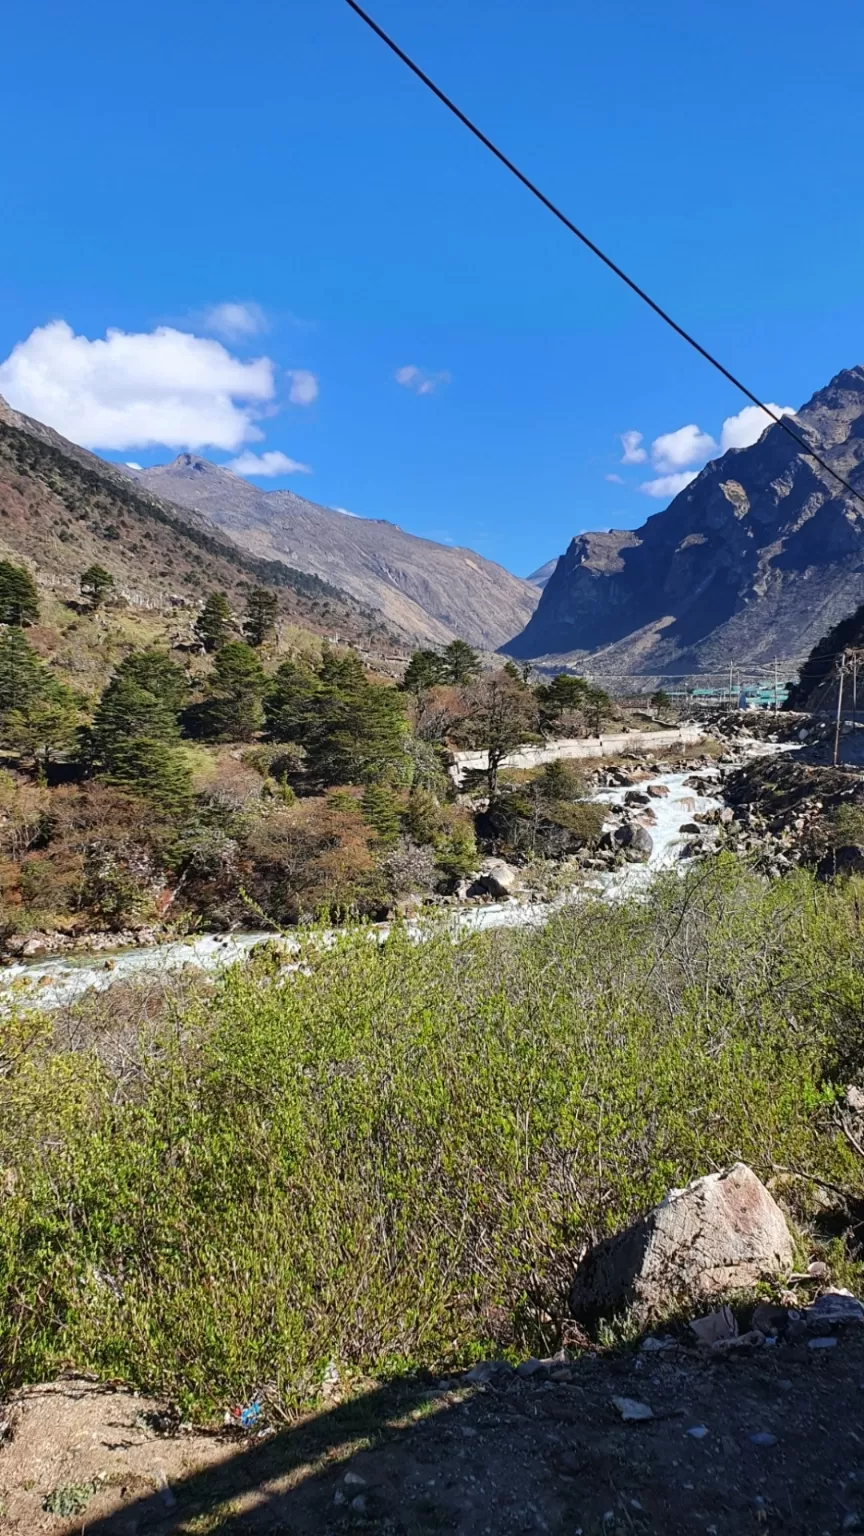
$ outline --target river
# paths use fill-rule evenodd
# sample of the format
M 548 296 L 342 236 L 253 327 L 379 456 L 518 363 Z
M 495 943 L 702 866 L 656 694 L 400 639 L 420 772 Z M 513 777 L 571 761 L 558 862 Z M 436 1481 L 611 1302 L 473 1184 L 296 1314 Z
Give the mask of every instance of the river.
M 15 1000 L 44 1008 L 70 1005 L 90 989 L 107 989 L 119 981 L 180 971 L 188 966 L 201 971 L 215 971 L 238 961 L 273 934 L 262 930 L 224 934 L 206 934 L 153 946 L 106 953 L 69 955 L 12 964 L 0 971 L 0 998 L 7 1005 Z M 718 798 L 699 797 L 683 783 L 694 771 L 702 778 L 720 777 L 717 769 L 703 769 L 664 774 L 643 782 L 665 785 L 669 796 L 651 801 L 657 824 L 650 828 L 654 848 L 646 863 L 626 865 L 614 872 L 590 877 L 554 903 L 509 901 L 452 909 L 454 922 L 465 932 L 543 923 L 555 908 L 575 898 L 585 888 L 613 900 L 644 888 L 658 870 L 676 865 L 682 840 L 679 829 L 682 823 L 692 820 L 694 809 L 680 800 L 695 801 L 696 813 L 719 805 Z M 604 804 L 622 804 L 628 789 L 601 790 L 592 798 Z M 382 923 L 375 931 L 386 935 L 387 925 Z M 422 930 L 422 919 L 414 924 L 418 932 Z

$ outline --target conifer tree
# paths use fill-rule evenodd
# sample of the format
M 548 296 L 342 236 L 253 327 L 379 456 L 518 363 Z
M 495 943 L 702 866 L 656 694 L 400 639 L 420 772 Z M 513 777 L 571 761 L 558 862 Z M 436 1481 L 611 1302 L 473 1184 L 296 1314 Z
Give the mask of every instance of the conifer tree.
M 230 640 L 233 628 L 233 618 L 227 598 L 224 593 L 214 591 L 209 594 L 194 624 L 194 634 L 208 653 L 215 652 Z
M 108 596 L 114 591 L 115 583 L 113 576 L 102 566 L 98 564 L 92 564 L 82 574 L 79 582 L 81 595 L 87 600 L 91 612 L 97 611 L 102 605 Z
M 404 691 L 419 694 L 431 687 L 451 681 L 450 670 L 446 661 L 438 652 L 430 649 L 419 649 L 412 654 L 403 676 L 401 686 Z
M 34 580 L 27 569 L 5 560 L 0 560 L 0 624 L 21 628 L 39 621 L 39 599 Z
M 193 799 L 191 771 L 181 751 L 166 741 L 145 737 L 139 737 L 115 744 L 107 777 L 108 781 L 152 801 L 161 810 L 170 816 L 181 816 L 189 813 Z
M 176 710 L 162 698 L 128 676 L 121 676 L 118 672 L 105 688 L 95 711 L 90 737 L 91 755 L 97 763 L 110 769 L 132 740 L 141 739 L 168 742 L 176 740 L 179 735 Z
M 456 639 L 443 649 L 442 658 L 446 668 L 447 680 L 457 685 L 465 685 L 478 676 L 481 670 L 481 664 L 479 656 L 473 648 L 461 639 Z
M 5 717 L 9 711 L 25 709 L 36 700 L 46 696 L 54 680 L 46 667 L 18 628 L 11 627 L 0 631 L 0 717 Z
M 320 681 L 314 670 L 295 661 L 289 660 L 282 663 L 276 670 L 264 704 L 267 731 L 270 739 L 279 742 L 302 742 L 309 732 L 311 722 L 315 716 L 315 703 L 321 686 Z
M 254 648 L 242 641 L 226 643 L 215 655 L 213 672 L 209 682 L 209 697 L 204 708 L 208 734 L 221 740 L 250 741 L 261 726 L 264 718 L 262 701 L 268 686 L 268 679 Z
M 156 647 L 148 647 L 130 653 L 117 667 L 115 676 L 118 680 L 134 682 L 138 686 L 147 690 L 175 712 L 181 708 L 188 695 L 188 685 L 185 672 L 170 656 L 167 652 Z
M 264 588 L 259 587 L 252 590 L 247 600 L 243 629 L 243 636 L 248 645 L 258 648 L 273 635 L 278 611 L 278 600 L 275 594 Z
M 82 713 L 72 692 L 58 683 L 56 689 L 46 695 L 33 699 L 24 707 L 12 710 L 6 715 L 3 725 L 3 738 L 9 746 L 35 761 L 39 769 L 44 773 L 53 759 L 73 752 L 77 745 Z

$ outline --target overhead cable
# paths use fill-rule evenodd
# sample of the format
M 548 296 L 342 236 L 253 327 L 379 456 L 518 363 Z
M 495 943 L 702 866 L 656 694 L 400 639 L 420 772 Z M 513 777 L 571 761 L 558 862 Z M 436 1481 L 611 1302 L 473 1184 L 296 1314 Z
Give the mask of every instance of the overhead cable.
M 864 506 L 864 497 L 809 444 L 803 436 L 788 424 L 788 418 L 782 416 L 765 403 L 680 324 L 564 213 L 455 103 L 355 0 L 344 0 L 349 7 L 492 155 L 557 219 L 691 347 L 749 400 L 760 409 L 830 476 Z

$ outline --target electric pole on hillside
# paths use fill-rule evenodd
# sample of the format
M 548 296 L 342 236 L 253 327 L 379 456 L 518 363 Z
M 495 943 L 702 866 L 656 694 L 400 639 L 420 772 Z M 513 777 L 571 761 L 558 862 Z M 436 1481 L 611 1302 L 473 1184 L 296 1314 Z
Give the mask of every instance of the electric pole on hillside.
M 833 765 L 837 766 L 839 762 L 839 753 L 842 712 L 843 689 L 846 661 L 846 652 L 844 651 L 841 656 L 838 684 L 838 692 L 833 755 Z
M 733 680 L 734 664 L 730 659 L 729 670 L 729 707 L 732 708 L 733 692 Z

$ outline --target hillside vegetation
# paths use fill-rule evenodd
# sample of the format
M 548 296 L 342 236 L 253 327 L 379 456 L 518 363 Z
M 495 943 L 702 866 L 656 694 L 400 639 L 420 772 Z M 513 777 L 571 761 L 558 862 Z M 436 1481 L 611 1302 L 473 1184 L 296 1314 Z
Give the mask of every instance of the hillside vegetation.
M 479 658 L 465 642 L 414 654 L 399 688 L 369 673 L 357 653 L 279 624 L 277 593 L 252 587 L 239 613 L 224 592 L 212 591 L 183 635 L 160 646 L 157 616 L 145 630 L 116 599 L 116 584 L 107 568 L 94 563 L 79 575 L 79 601 L 43 603 L 27 569 L 0 560 L 0 858 L 0 937 L 8 953 L 29 955 L 88 941 L 93 930 L 152 942 L 154 928 L 282 926 L 315 918 L 384 917 L 402 900 L 439 899 L 478 867 L 477 831 L 488 846 L 511 850 L 522 859 L 563 856 L 600 839 L 600 808 L 583 804 L 584 784 L 566 765 L 549 764 L 529 783 L 499 784 L 501 761 L 528 733 L 602 722 L 607 697 L 575 677 L 533 687 L 515 667 L 483 674 Z M 451 741 L 480 745 L 488 752 L 480 809 L 459 803 L 445 764 Z
M 212 586 L 228 592 L 239 602 L 252 586 L 265 584 L 278 592 L 280 611 L 287 620 L 319 634 L 334 632 L 383 651 L 394 647 L 380 616 L 362 607 L 331 584 L 277 560 L 256 557 L 194 513 L 184 513 L 140 488 L 106 463 L 0 403 L 0 552 L 26 562 L 42 584 L 66 597 L 77 593 L 79 574 L 94 562 L 103 565 L 134 607 L 196 608 L 203 591 Z

